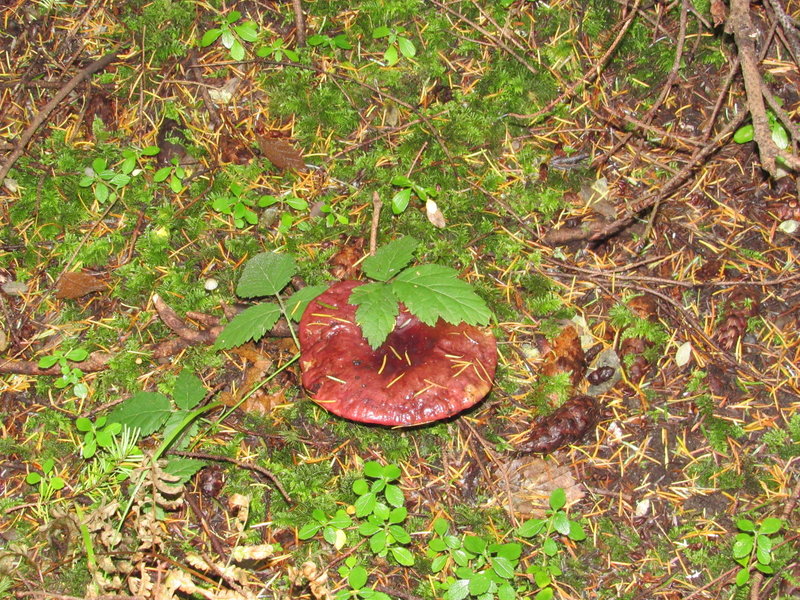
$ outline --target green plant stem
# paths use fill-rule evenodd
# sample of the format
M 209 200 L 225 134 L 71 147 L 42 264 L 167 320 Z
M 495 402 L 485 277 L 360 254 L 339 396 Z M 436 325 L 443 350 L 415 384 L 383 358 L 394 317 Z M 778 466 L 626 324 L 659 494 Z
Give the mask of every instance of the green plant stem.
M 300 344 L 298 339 L 297 339 L 291 319 L 284 302 L 279 293 L 276 293 L 275 296 L 279 304 L 282 313 L 287 322 L 291 336 L 296 345 L 299 350 Z M 290 361 L 293 362 L 300 356 L 299 355 Z
M 75 503 L 74 507 L 78 518 L 78 523 L 79 529 L 86 553 L 88 566 L 90 571 L 96 570 L 96 559 L 93 545 L 89 531 L 84 521 L 84 514 L 79 504 Z

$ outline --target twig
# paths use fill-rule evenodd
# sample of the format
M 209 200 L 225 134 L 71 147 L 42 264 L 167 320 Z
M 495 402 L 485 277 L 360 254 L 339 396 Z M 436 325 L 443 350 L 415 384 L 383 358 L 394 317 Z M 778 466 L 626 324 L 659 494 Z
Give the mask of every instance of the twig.
M 39 112 L 20 137 L 16 147 L 0 170 L 0 182 L 1 184 L 12 167 L 22 154 L 38 129 L 46 120 L 50 114 L 67 95 L 85 79 L 96 72 L 102 70 L 117 58 L 118 52 L 112 52 L 91 63 L 80 71 L 62 87 L 59 91 Z
M 750 17 L 748 0 L 731 0 L 729 17 L 726 26 L 726 31 L 733 34 L 740 60 L 747 100 L 747 105 L 751 115 L 754 129 L 754 138 L 758 147 L 763 168 L 773 177 L 777 178 L 776 158 L 780 158 L 787 166 L 796 171 L 800 171 L 800 158 L 780 150 L 773 140 L 762 93 L 764 84 L 758 68 L 754 38 L 756 30 Z
M 373 191 L 373 209 L 371 226 L 370 237 L 370 255 L 375 255 L 377 244 L 377 239 L 380 214 L 382 206 L 382 202 L 377 191 Z
M 304 14 L 302 4 L 302 0 L 292 0 L 292 4 L 294 12 L 296 35 L 296 47 L 304 47 L 306 43 L 306 32 Z
M 244 469 L 255 471 L 268 479 L 273 483 L 287 503 L 291 505 L 294 503 L 275 475 L 269 470 L 263 467 L 236 459 L 228 456 L 212 454 L 201 452 L 177 451 L 170 451 L 168 454 L 191 458 L 207 460 L 218 462 L 227 462 L 238 466 Z
M 47 368 L 39 367 L 38 362 L 34 361 L 11 359 L 6 359 L 0 363 L 0 373 L 9 374 L 18 374 L 38 376 L 48 376 L 61 375 L 62 371 L 60 366 L 55 366 Z M 91 373 L 100 371 L 105 369 L 114 355 L 100 351 L 92 352 L 83 362 L 70 363 L 85 373 Z

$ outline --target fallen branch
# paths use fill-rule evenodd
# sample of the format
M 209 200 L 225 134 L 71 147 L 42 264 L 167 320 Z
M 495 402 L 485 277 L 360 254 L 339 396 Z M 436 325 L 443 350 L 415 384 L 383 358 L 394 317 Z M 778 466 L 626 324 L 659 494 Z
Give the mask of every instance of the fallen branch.
M 40 376 L 59 376 L 63 374 L 60 366 L 55 366 L 47 368 L 40 368 L 37 361 L 33 361 L 12 359 L 7 359 L 0 362 L 0 373 L 7 374 L 18 374 Z M 107 367 L 113 355 L 105 352 L 97 351 L 92 353 L 83 362 L 70 363 L 70 365 L 78 368 L 85 373 L 91 373 L 103 370 Z
M 62 87 L 59 91 L 39 112 L 20 137 L 14 150 L 0 169 L 0 185 L 12 167 L 20 157 L 38 129 L 46 120 L 50 114 L 66 96 L 85 79 L 96 72 L 102 70 L 117 58 L 117 52 L 112 52 L 93 62 L 80 71 Z

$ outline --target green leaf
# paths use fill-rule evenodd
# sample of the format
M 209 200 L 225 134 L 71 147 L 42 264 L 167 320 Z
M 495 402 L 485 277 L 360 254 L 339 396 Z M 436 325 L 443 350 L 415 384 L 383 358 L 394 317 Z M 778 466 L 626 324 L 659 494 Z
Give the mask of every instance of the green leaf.
M 42 481 L 42 477 L 39 473 L 35 472 L 31 472 L 26 475 L 25 482 L 31 485 L 36 485 Z
M 751 124 L 747 124 L 737 130 L 734 134 L 733 138 L 735 142 L 741 144 L 749 142 L 754 139 L 754 126 Z
M 108 417 L 110 422 L 117 422 L 125 425 L 130 429 L 140 429 L 140 436 L 147 436 L 155 432 L 165 423 L 171 412 L 170 402 L 165 395 L 155 392 L 146 392 L 142 391 L 133 395 L 117 407 Z
M 258 31 L 257 26 L 253 21 L 248 21 L 234 27 L 234 31 L 246 42 L 255 42 L 258 38 Z
M 513 579 L 515 570 L 514 565 L 508 558 L 498 556 L 491 559 L 490 562 L 496 574 L 505 579 Z
M 366 258 L 362 264 L 363 271 L 366 276 L 379 281 L 387 281 L 407 266 L 413 258 L 414 253 L 419 244 L 418 240 L 410 236 L 406 236 L 395 240 L 377 250 L 375 254 Z
M 402 491 L 399 486 L 393 485 L 387 485 L 385 489 L 384 494 L 388 503 L 392 506 L 396 507 L 400 507 L 404 505 L 405 500 L 404 495 Z
M 371 478 L 379 478 L 383 476 L 384 471 L 382 465 L 376 461 L 367 461 L 363 467 L 363 471 L 365 475 Z
M 357 517 L 363 517 L 372 513 L 377 503 L 375 493 L 369 492 L 359 497 L 354 504 Z
M 96 199 L 100 202 L 105 202 L 109 198 L 110 192 L 109 188 L 104 184 L 98 182 L 94 190 L 94 195 Z
M 167 473 L 180 478 L 178 484 L 186 483 L 201 469 L 206 466 L 206 462 L 200 460 L 188 458 L 170 457 L 164 469 Z
M 382 530 L 378 525 L 370 522 L 363 522 L 358 529 L 358 533 L 363 537 L 370 537 Z
M 410 201 L 411 193 L 411 188 L 405 188 L 393 196 L 391 203 L 392 210 L 394 214 L 400 214 L 405 211 Z
M 222 30 L 218 28 L 214 28 L 205 32 L 201 39 L 199 43 L 200 47 L 206 47 L 212 44 L 219 38 L 222 33 Z
M 85 360 L 88 356 L 88 351 L 82 348 L 77 348 L 72 350 L 71 350 L 65 354 L 65 358 L 70 361 L 75 362 L 81 362 Z
M 392 547 L 391 550 L 392 555 L 397 562 L 402 565 L 409 567 L 415 565 L 415 559 L 412 553 L 408 549 L 401 547 Z
M 141 152 L 142 156 L 154 156 L 160 153 L 160 148 L 157 146 L 146 146 Z
M 396 523 L 401 523 L 407 518 L 408 512 L 404 505 L 399 507 L 392 509 L 389 515 L 388 519 L 389 523 L 398 524 Z
M 292 196 L 285 199 L 286 204 L 292 208 L 296 210 L 304 210 L 308 208 L 308 202 L 300 198 L 294 197 Z
M 431 563 L 431 570 L 433 573 L 437 573 L 441 571 L 446 565 L 448 559 L 447 555 L 440 555 L 433 559 Z
M 391 525 L 389 528 L 389 532 L 396 541 L 401 544 L 409 544 L 411 541 L 411 536 L 404 528 L 399 525 Z
M 546 588 L 538 592 L 534 598 L 534 600 L 551 600 L 554 596 L 554 590 L 551 588 Z
M 92 430 L 92 422 L 87 418 L 83 417 L 79 417 L 75 422 L 76 429 L 81 432 L 88 432 Z
M 443 537 L 447 532 L 449 528 L 449 523 L 446 519 L 442 518 L 437 518 L 434 522 L 432 528 L 434 532 Z
M 443 539 L 439 538 L 434 538 L 429 541 L 428 546 L 429 549 L 434 552 L 444 552 L 447 550 L 447 546 Z
M 393 44 L 387 48 L 384 54 L 384 60 L 389 67 L 394 66 L 399 60 L 399 56 L 397 47 Z
M 348 583 L 352 589 L 359 590 L 366 584 L 368 577 L 367 570 L 363 566 L 359 565 L 351 570 L 348 576 Z
M 173 392 L 173 400 L 178 408 L 186 410 L 194 408 L 206 395 L 206 390 L 202 383 L 202 381 L 188 370 L 184 368 L 178 376 Z
M 245 54 L 245 50 L 241 43 L 235 39 L 232 44 L 230 48 L 230 54 L 232 58 L 236 61 L 240 61 L 244 59 Z
M 216 340 L 215 349 L 229 349 L 251 340 L 256 340 L 260 338 L 275 325 L 281 314 L 280 307 L 273 303 L 260 303 L 249 308 L 240 313 L 229 322 Z
M 373 39 L 378 39 L 390 35 L 391 31 L 389 27 L 381 26 L 374 29 L 372 33 Z
M 323 526 L 321 523 L 315 522 L 309 522 L 301 527 L 298 533 L 298 538 L 302 540 L 308 539 L 314 536 Z
M 172 171 L 172 167 L 162 167 L 155 172 L 153 176 L 153 182 L 163 182 L 168 178 Z
M 497 594 L 498 600 L 514 600 L 516 597 L 516 593 L 513 587 L 509 583 L 504 583 L 498 587 Z
M 236 292 L 238 296 L 246 298 L 271 295 L 277 294 L 288 284 L 297 269 L 294 256 L 272 252 L 265 252 L 256 255 L 247 262 L 238 284 Z
M 464 579 L 460 579 L 452 584 L 445 595 L 446 600 L 462 600 L 470 595 L 469 588 L 470 580 Z
M 405 57 L 409 58 L 413 58 L 416 54 L 416 48 L 414 44 L 408 38 L 402 37 L 398 37 L 397 42 L 400 51 Z
M 555 541 L 551 538 L 547 538 L 542 544 L 542 548 L 546 555 L 551 557 L 555 556 L 558 552 L 558 547 Z
M 407 268 L 398 275 L 390 284 L 395 295 L 411 312 L 427 325 L 434 326 L 439 318 L 453 324 L 465 322 L 471 325 L 487 325 L 490 319 L 491 313 L 483 300 L 472 289 L 470 285 L 457 277 L 458 273 L 453 269 L 438 265 L 421 265 Z
M 748 568 L 742 568 L 737 574 L 735 581 L 736 585 L 740 587 L 745 585 L 750 579 L 750 573 Z
M 482 538 L 478 536 L 471 535 L 467 535 L 464 539 L 463 544 L 464 549 L 475 554 L 481 554 L 485 550 L 487 545 L 486 541 Z
M 469 580 L 469 591 L 471 595 L 476 596 L 485 593 L 490 588 L 491 580 L 483 574 L 479 573 Z
M 563 535 L 568 535 L 571 529 L 569 520 L 566 514 L 562 511 L 558 511 L 552 518 L 552 524 L 554 529 L 559 533 Z
M 380 531 L 371 537 L 369 542 L 370 548 L 373 553 L 377 554 L 386 548 L 387 539 L 387 535 L 385 531 Z
M 736 522 L 738 528 L 743 531 L 748 532 L 754 532 L 756 528 L 754 523 L 748 519 L 738 519 Z
M 330 518 L 329 524 L 334 527 L 341 529 L 347 528 L 352 524 L 352 520 L 348 514 L 343 509 L 339 509 L 331 519 Z
M 566 505 L 566 494 L 563 488 L 557 488 L 551 493 L 549 501 L 552 510 L 557 511 L 562 508 Z
M 39 359 L 38 364 L 39 368 L 49 368 L 55 365 L 59 360 L 60 356 L 56 355 L 52 355 L 50 356 L 46 356 Z
M 570 528 L 568 535 L 569 538 L 575 541 L 581 541 L 587 538 L 585 531 L 579 523 L 572 521 L 569 522 Z
M 735 536 L 735 540 L 733 546 L 733 556 L 737 559 L 749 556 L 752 550 L 754 542 L 753 538 L 751 535 L 744 533 L 740 533 Z
M 365 479 L 358 479 L 353 482 L 352 487 L 353 492 L 358 495 L 361 496 L 369 492 L 369 485 Z
M 394 328 L 399 309 L 398 303 L 391 289 L 386 284 L 379 282 L 373 282 L 353 288 L 348 303 L 358 306 L 356 313 L 356 321 L 361 328 L 363 335 L 373 349 L 378 348 L 383 343 Z
M 115 174 L 111 179 L 109 183 L 115 186 L 120 187 L 126 185 L 131 181 L 131 178 L 128 174 Z
M 766 518 L 761 524 L 759 528 L 759 533 L 765 535 L 769 535 L 775 533 L 780 530 L 783 526 L 783 520 L 776 518 Z
M 348 50 L 353 48 L 353 45 L 350 43 L 345 34 L 339 34 L 333 38 L 333 42 L 336 47 L 341 49 Z
M 780 123 L 775 123 L 775 125 L 771 127 L 771 137 L 773 141 L 778 148 L 782 150 L 786 149 L 789 145 L 789 139 L 788 134 L 784 127 Z
M 65 481 L 62 477 L 54 476 L 49 481 L 49 485 L 52 490 L 59 490 L 63 489 L 66 485 Z

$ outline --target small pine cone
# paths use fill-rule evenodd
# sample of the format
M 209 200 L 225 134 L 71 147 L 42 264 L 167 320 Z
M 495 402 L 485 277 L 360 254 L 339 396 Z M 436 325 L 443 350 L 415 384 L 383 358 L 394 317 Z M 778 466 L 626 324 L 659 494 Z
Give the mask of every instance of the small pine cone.
M 578 441 L 597 425 L 600 415 L 600 407 L 596 399 L 587 395 L 580 395 L 572 398 L 551 414 L 536 421 L 525 440 L 516 448 L 519 453 L 550 453 L 561 447 Z
M 727 350 L 731 350 L 744 333 L 749 319 L 758 314 L 760 302 L 757 290 L 749 286 L 740 286 L 735 289 L 725 307 L 724 316 L 717 329 L 715 337 L 721 347 Z
M 630 382 L 639 382 L 646 376 L 651 367 L 651 363 L 645 358 L 644 352 L 654 345 L 647 340 L 637 337 L 629 337 L 624 339 L 620 342 L 619 351 L 620 361 L 625 367 L 625 371 Z

